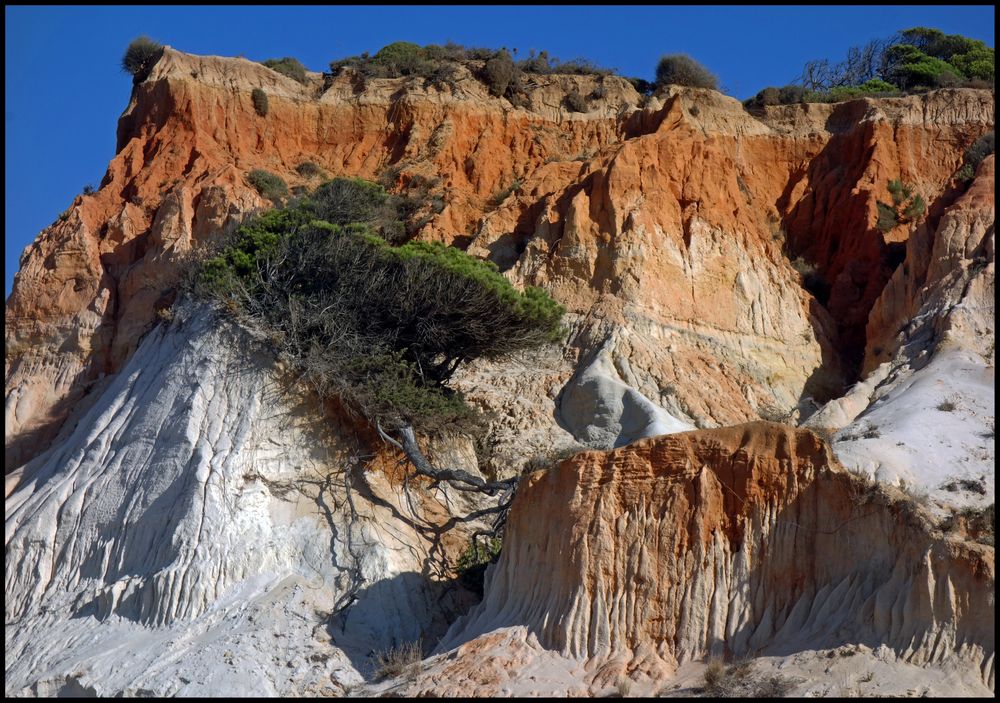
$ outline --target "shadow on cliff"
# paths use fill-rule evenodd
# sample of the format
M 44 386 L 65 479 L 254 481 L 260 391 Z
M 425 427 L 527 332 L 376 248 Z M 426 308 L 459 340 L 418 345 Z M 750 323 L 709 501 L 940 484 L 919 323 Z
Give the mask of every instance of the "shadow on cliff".
M 876 156 L 878 136 L 875 122 L 865 120 L 866 100 L 856 100 L 837 105 L 824 126 L 833 136 L 813 159 L 790 180 L 774 207 L 784 215 L 781 226 L 787 233 L 784 252 L 803 274 L 802 284 L 823 311 L 813 306 L 811 317 L 817 339 L 827 338 L 833 349 L 823 348 L 823 364 L 807 382 L 799 407 L 809 398 L 820 403 L 840 395 L 837 385 L 846 386 L 860 379 L 867 341 L 868 315 L 897 268 L 906 262 L 906 242 L 891 240 L 890 235 L 869 224 L 871 209 L 878 196 L 864 180 Z M 934 231 L 944 210 L 961 194 L 961 189 L 950 185 L 935 199 L 924 193 L 928 201 L 926 225 Z M 804 179 L 810 186 L 793 207 L 790 203 L 796 188 Z M 873 187 L 885 188 L 884 182 Z
M 407 644 L 418 643 L 423 657 L 429 654 L 454 620 L 472 607 L 474 599 L 457 581 L 437 581 L 415 572 L 405 572 L 378 581 L 356 592 L 350 605 L 328 617 L 325 628 L 332 645 L 342 650 L 357 670 L 368 679 L 374 674 L 375 655 Z

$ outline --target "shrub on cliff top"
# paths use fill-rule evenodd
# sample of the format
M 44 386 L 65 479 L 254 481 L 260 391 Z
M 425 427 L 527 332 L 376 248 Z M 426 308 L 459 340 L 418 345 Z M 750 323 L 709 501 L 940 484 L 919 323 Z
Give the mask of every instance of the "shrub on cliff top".
M 265 66 L 300 83 L 305 84 L 307 81 L 306 69 L 303 64 L 293 57 L 286 57 L 278 59 L 269 59 L 260 63 Z
M 121 60 L 122 69 L 133 76 L 134 82 L 139 82 L 146 78 L 155 64 L 162 57 L 164 46 L 144 35 L 133 40 L 128 46 Z
M 510 54 L 505 50 L 501 50 L 488 60 L 483 67 L 482 74 L 483 81 L 492 95 L 500 97 L 505 95 L 509 87 L 516 78 L 519 71 Z
M 677 85 L 718 90 L 717 77 L 701 64 L 689 56 L 682 54 L 666 55 L 660 59 L 656 69 L 656 86 Z
M 864 94 L 889 93 L 897 90 L 914 91 L 945 87 L 991 87 L 995 73 L 995 51 L 983 42 L 958 35 L 947 35 L 934 28 L 916 27 L 904 30 L 892 38 L 873 40 L 864 45 L 851 47 L 844 61 L 834 64 L 825 59 L 809 61 L 804 68 L 799 82 L 810 92 L 809 101 L 833 101 L 857 97 L 852 91 L 877 81 L 883 85 L 883 90 L 873 90 L 870 84 Z M 892 90 L 884 89 L 884 85 L 892 85 Z

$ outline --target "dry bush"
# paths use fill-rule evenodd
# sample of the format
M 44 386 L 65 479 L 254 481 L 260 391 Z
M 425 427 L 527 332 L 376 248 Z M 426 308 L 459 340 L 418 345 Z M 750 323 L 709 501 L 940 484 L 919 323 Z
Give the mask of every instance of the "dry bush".
M 564 97 L 564 105 L 569 111 L 574 112 L 584 113 L 588 111 L 588 107 L 587 98 L 574 89 Z
M 793 686 L 792 682 L 778 675 L 761 675 L 755 672 L 753 661 L 743 660 L 727 667 L 720 659 L 711 659 L 704 673 L 704 685 L 702 692 L 703 696 L 726 698 L 732 697 L 753 698 L 774 698 L 786 696 Z
M 263 65 L 304 85 L 307 81 L 307 76 L 306 69 L 302 63 L 293 57 L 285 57 L 280 59 L 269 59 L 262 62 Z
M 127 48 L 121 60 L 122 70 L 132 75 L 135 83 L 139 83 L 147 77 L 156 63 L 163 56 L 164 46 L 144 35 L 132 41 Z
M 988 506 L 979 508 L 967 507 L 957 511 L 946 518 L 942 525 L 942 529 L 949 532 L 959 532 L 978 542 L 991 546 L 995 545 L 995 503 Z
M 419 662 L 423 659 L 421 641 L 417 640 L 413 642 L 403 643 L 395 647 L 375 652 L 373 656 L 373 662 L 374 666 L 373 675 L 376 680 L 396 678 L 404 675 L 411 676 L 417 674 Z
M 548 470 L 555 467 L 559 463 L 568 458 L 574 456 L 580 452 L 586 451 L 586 447 L 571 446 L 545 451 L 528 459 L 523 466 L 522 473 L 529 473 L 542 470 Z

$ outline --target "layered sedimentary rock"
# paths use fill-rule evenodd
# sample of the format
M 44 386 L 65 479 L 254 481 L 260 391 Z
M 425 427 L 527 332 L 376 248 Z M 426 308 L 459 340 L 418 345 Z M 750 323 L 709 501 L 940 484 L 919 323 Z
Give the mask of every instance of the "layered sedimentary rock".
M 967 145 L 993 124 L 993 99 L 989 91 L 955 90 L 897 99 L 775 108 L 753 118 L 736 101 L 710 91 L 667 91 L 640 108 L 641 97 L 620 77 L 533 76 L 523 108 L 493 97 L 466 67 L 448 85 L 427 85 L 419 78 L 369 80 L 363 86 L 346 74 L 330 81 L 312 73 L 304 85 L 248 60 L 189 56 L 168 49 L 148 78 L 137 86 L 119 125 L 119 150 L 96 194 L 81 197 L 27 249 L 6 310 L 7 467 L 16 467 L 48 445 L 67 416 L 106 375 L 117 373 L 159 311 L 174 300 L 178 263 L 244 215 L 266 204 L 245 179 L 254 167 L 273 171 L 295 186 L 310 184 L 294 168 L 309 160 L 331 175 L 381 176 L 399 189 L 426 182 L 445 204 L 441 212 L 428 211 L 420 237 L 449 241 L 495 261 L 518 282 L 543 285 L 568 307 L 575 322 L 560 375 L 564 383 L 604 353 L 616 368 L 610 384 L 623 383 L 650 403 L 650 423 L 702 427 L 744 421 L 763 411 L 806 411 L 837 392 L 863 338 L 867 311 L 889 277 L 888 247 L 908 237 L 904 227 L 886 237 L 874 229 L 875 203 L 894 176 L 915 183 L 935 210 Z M 589 405 L 609 408 L 600 419 L 553 417 L 545 438 L 564 430 L 583 443 L 622 423 L 617 404 L 598 397 Z M 788 259 L 801 256 L 817 268 L 826 288 L 819 301 L 807 292 Z M 570 91 L 591 96 L 586 113 L 568 112 L 561 104 Z M 249 97 L 255 87 L 268 92 L 269 113 L 258 116 Z M 549 389 L 523 388 L 524 396 L 546 396 Z M 515 432 L 509 421 L 497 433 Z
M 992 91 L 946 90 L 901 98 L 778 107 L 751 116 L 737 101 L 712 91 L 669 88 L 645 100 L 619 77 L 535 76 L 520 108 L 492 96 L 466 66 L 448 83 L 309 75 L 304 85 L 247 60 L 189 56 L 169 49 L 134 93 L 119 125 L 119 148 L 97 193 L 81 197 L 27 249 L 6 308 L 7 694 L 339 694 L 371 673 L 373 651 L 422 638 L 427 651 L 467 601 L 448 570 L 477 524 L 460 521 L 482 501 L 402 479 L 406 466 L 370 442 L 372 432 L 299 396 L 268 351 L 201 311 L 174 307 L 185 264 L 266 202 L 246 181 L 252 168 L 275 172 L 296 188 L 317 185 L 295 168 L 311 161 L 327 174 L 380 178 L 397 191 L 428 189 L 444 206 L 428 209 L 419 237 L 444 241 L 495 262 L 517 285 L 541 285 L 568 308 L 566 341 L 530 357 L 464 366 L 454 382 L 488 417 L 489 431 L 475 452 L 469 437 L 440 437 L 426 446 L 434 462 L 495 475 L 515 475 L 526 460 L 586 447 L 617 450 L 585 453 L 523 482 L 482 604 L 452 627 L 423 672 L 403 687 L 409 693 L 605 694 L 622 676 L 658 688 L 706 655 L 770 655 L 779 667 L 818 666 L 817 652 L 850 652 L 893 680 L 878 693 L 906 693 L 905 680 L 943 671 L 932 692 L 986 693 L 993 688 L 993 549 L 935 529 L 926 514 L 842 471 L 818 436 L 768 423 L 686 433 L 766 415 L 799 420 L 833 397 L 810 421 L 818 430 L 839 431 L 832 446 L 845 465 L 889 482 L 925 485 L 977 508 L 992 501 L 993 371 L 994 261 L 993 158 L 986 158 L 970 188 L 952 180 L 968 145 L 994 125 Z M 929 203 L 927 218 L 883 233 L 876 226 L 876 204 L 895 177 L 913 184 Z M 564 109 L 570 92 L 590 96 L 586 113 Z M 270 96 L 267 116 L 252 108 L 254 87 Z
M 859 644 L 888 646 L 898 662 L 964 671 L 964 685 L 981 693 L 994 685 L 994 555 L 991 547 L 935 532 L 925 513 L 842 470 L 818 436 L 767 422 L 646 439 L 609 453 L 586 452 L 525 480 L 512 513 L 502 554 L 491 572 L 484 601 L 451 629 L 438 651 L 452 650 L 406 690 L 450 694 L 466 685 L 487 696 L 524 679 L 510 658 L 537 661 L 547 649 L 570 661 L 561 666 L 597 691 L 624 674 L 663 682 L 680 664 L 709 655 L 732 657 L 782 655 Z M 501 654 L 496 666 L 484 665 L 495 649 Z

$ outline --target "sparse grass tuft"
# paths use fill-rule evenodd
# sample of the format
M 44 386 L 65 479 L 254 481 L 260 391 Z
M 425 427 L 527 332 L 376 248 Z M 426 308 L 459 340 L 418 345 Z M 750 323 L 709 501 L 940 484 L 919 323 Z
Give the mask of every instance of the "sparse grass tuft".
M 494 206 L 499 206 L 512 194 L 520 191 L 522 185 L 520 179 L 514 179 L 514 181 L 507 187 L 496 193 L 491 199 L 491 204 Z
M 944 401 L 937 406 L 937 410 L 944 412 L 951 412 L 955 410 L 956 406 L 953 402 L 949 401 Z
M 378 651 L 373 655 L 374 665 L 373 677 L 377 680 L 395 678 L 405 675 L 409 677 L 417 673 L 419 664 L 423 657 L 421 643 L 418 639 L 414 642 L 404 643 L 386 650 Z
M 792 682 L 779 675 L 759 675 L 754 670 L 754 662 L 747 660 L 741 661 L 727 667 L 720 659 L 711 659 L 705 671 L 702 695 L 708 697 L 776 698 L 786 696 L 793 686 Z
M 580 452 L 585 450 L 585 448 L 576 446 L 550 450 L 543 452 L 528 459 L 523 466 L 522 473 L 525 474 L 543 470 L 549 470 L 565 459 L 575 455 Z
M 632 686 L 631 680 L 624 676 L 616 683 L 616 692 L 619 697 L 624 698 L 629 696 L 631 692 Z
M 877 426 L 872 426 L 865 431 L 862 437 L 868 439 L 873 439 L 881 437 L 880 431 Z
M 954 531 L 964 533 L 977 542 L 991 546 L 995 545 L 995 503 L 988 506 L 979 508 L 967 507 L 957 511 L 945 519 L 941 526 L 943 530 L 950 532 Z

